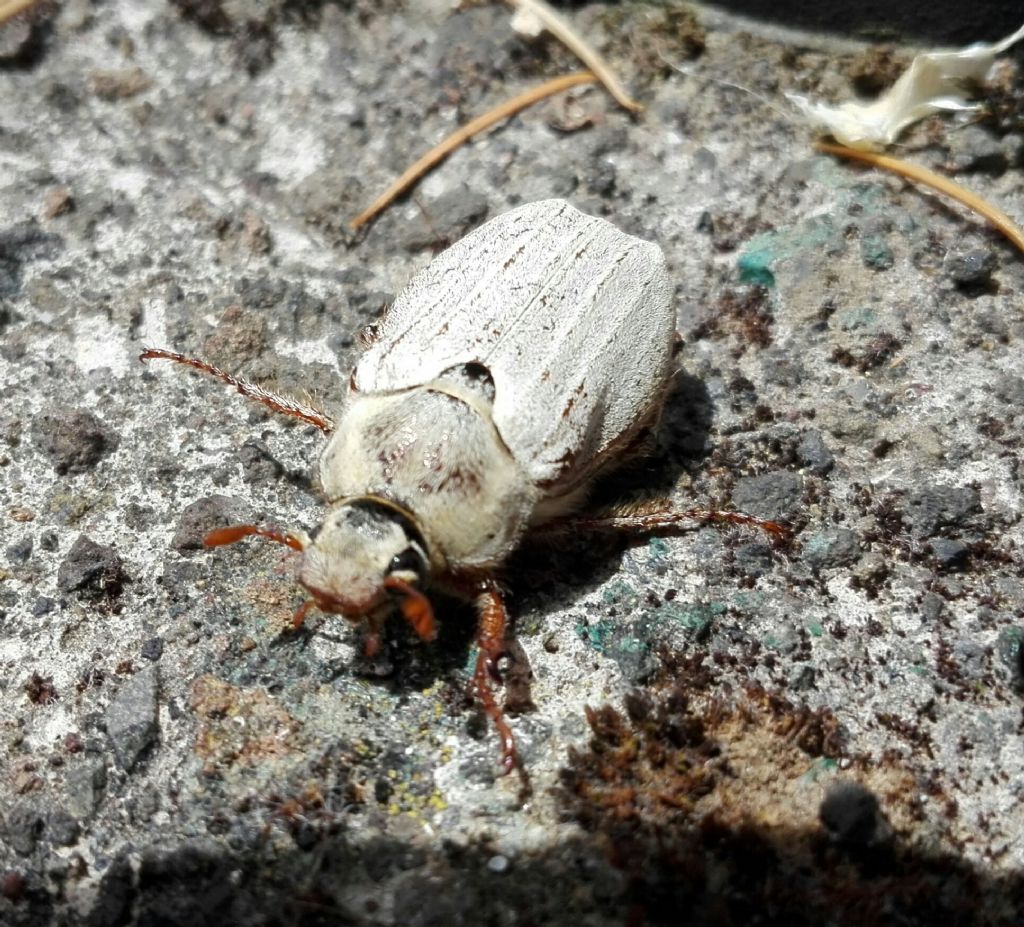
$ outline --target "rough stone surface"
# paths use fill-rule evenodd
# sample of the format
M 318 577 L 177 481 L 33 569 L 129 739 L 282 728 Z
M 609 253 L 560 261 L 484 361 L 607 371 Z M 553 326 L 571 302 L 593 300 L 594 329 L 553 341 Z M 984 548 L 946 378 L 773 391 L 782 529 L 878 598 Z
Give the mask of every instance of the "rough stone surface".
M 32 423 L 32 432 L 37 445 L 42 452 L 49 457 L 58 475 L 73 475 L 83 473 L 95 467 L 101 458 L 116 446 L 116 437 L 93 413 L 86 411 L 69 411 L 38 416 Z
M 1022 445 L 1024 430 L 1024 259 L 981 219 L 899 179 L 815 152 L 806 128 L 714 78 L 745 86 L 783 108 L 786 90 L 834 103 L 885 86 L 913 56 L 911 22 L 934 28 L 938 44 L 998 39 L 1020 25 L 1015 4 L 985 5 L 772 4 L 772 22 L 830 22 L 853 38 L 792 33 L 687 3 L 558 3 L 561 13 L 603 52 L 646 109 L 634 118 L 594 86 L 535 104 L 460 148 L 363 230 L 348 221 L 432 145 L 483 111 L 580 64 L 555 40 L 516 34 L 507 4 L 152 0 L 68 1 L 0 36 L 0 924 L 65 925 L 489 924 L 672 925 L 688 910 L 694 922 L 1018 927 L 1006 913 L 1024 908 Z M 525 545 L 500 572 L 517 632 L 498 687 L 534 789 L 522 802 L 518 776 L 497 776 L 497 736 L 469 690 L 475 657 L 473 608 L 431 590 L 440 635 L 428 646 L 395 619 L 368 660 L 359 626 L 312 611 L 296 633 L 295 552 L 253 539 L 207 552 L 204 533 L 235 521 L 312 531 L 324 514 L 314 475 L 324 436 L 177 365 L 136 360 L 146 345 L 188 353 L 337 414 L 360 337 L 437 249 L 514 205 L 556 195 L 662 246 L 676 297 L 680 363 L 651 455 L 600 481 L 594 505 L 667 499 L 682 509 L 732 508 L 788 522 L 790 546 L 745 526 L 697 523 L 660 538 L 575 537 Z M 1018 51 L 974 114 L 935 116 L 907 130 L 900 154 L 960 181 L 1019 221 L 1024 214 Z M 860 789 L 833 814 L 818 814 L 838 781 Z M 763 15 L 764 4 L 730 0 L 729 8 Z
M 806 562 L 815 569 L 843 566 L 848 566 L 857 560 L 861 552 L 860 541 L 855 533 L 848 528 L 812 534 L 804 543 L 803 556 Z
M 157 739 L 159 732 L 157 715 L 159 688 L 159 678 L 157 666 L 150 666 L 141 670 L 125 682 L 105 712 L 105 725 L 119 763 L 123 769 L 130 770 L 149 746 Z
M 972 515 L 981 511 L 979 491 L 973 487 L 956 487 L 948 485 L 932 485 L 912 492 L 907 500 L 906 511 L 914 531 L 920 536 L 931 537 L 941 529 L 961 525 Z
M 776 471 L 757 476 L 744 477 L 738 480 L 733 491 L 733 503 L 737 509 L 763 518 L 776 519 L 794 514 L 800 502 L 802 483 L 799 474 L 783 471 Z
M 22 800 L 5 809 L 3 816 L 3 832 L 4 840 L 19 856 L 30 856 L 35 849 L 46 828 L 45 813 L 32 802 Z
M 996 267 L 997 261 L 996 255 L 991 250 L 983 249 L 973 249 L 966 251 L 952 251 L 946 254 L 943 265 L 945 273 L 957 284 L 964 287 L 981 287 L 988 284 Z
M 808 432 L 800 441 L 797 447 L 797 455 L 802 465 L 819 475 L 825 475 L 831 471 L 835 464 L 835 458 L 820 433 L 816 432 Z
M 256 439 L 249 439 L 244 443 L 237 454 L 243 470 L 243 477 L 247 482 L 258 486 L 267 484 L 278 478 L 284 473 L 284 469 L 280 462 L 272 455 L 265 443 Z
M 203 538 L 212 530 L 251 520 L 251 511 L 243 500 L 221 495 L 212 495 L 197 500 L 186 507 L 179 518 L 177 530 L 172 540 L 172 546 L 181 553 L 203 549 Z
M 80 819 L 90 817 L 96 810 L 107 782 L 107 770 L 102 760 L 94 757 L 87 757 L 82 760 L 69 764 L 64 782 L 69 812 Z
M 57 588 L 64 593 L 74 593 L 85 599 L 96 600 L 116 598 L 121 594 L 126 578 L 122 560 L 112 546 L 100 544 L 83 534 L 73 544 L 57 570 Z
M 950 167 L 956 172 L 976 173 L 981 172 L 997 175 L 1002 174 L 1008 168 L 1008 160 L 999 139 L 979 126 L 967 126 L 950 136 Z

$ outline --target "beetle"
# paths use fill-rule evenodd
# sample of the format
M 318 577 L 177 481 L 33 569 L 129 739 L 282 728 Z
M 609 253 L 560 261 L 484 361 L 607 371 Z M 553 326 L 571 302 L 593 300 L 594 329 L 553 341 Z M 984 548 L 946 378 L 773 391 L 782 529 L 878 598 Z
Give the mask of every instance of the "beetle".
M 778 534 L 778 525 L 738 513 L 672 510 L 667 504 L 593 517 L 577 516 L 595 478 L 639 452 L 660 413 L 674 371 L 675 323 L 672 286 L 660 246 L 622 232 L 606 220 L 584 214 L 560 199 L 526 204 L 489 221 L 440 254 L 414 278 L 363 340 L 364 350 L 351 373 L 338 418 L 234 376 L 200 360 L 162 349 L 146 349 L 139 359 L 167 359 L 210 374 L 275 411 L 312 423 L 329 437 L 318 467 L 327 512 L 319 529 L 311 534 L 243 524 L 210 532 L 204 543 L 213 547 L 256 534 L 302 551 L 297 580 L 310 595 L 293 616 L 297 628 L 313 606 L 367 625 L 366 652 L 376 651 L 383 620 L 397 607 L 421 639 L 434 640 L 438 628 L 426 591 L 429 585 L 477 602 L 479 617 L 474 685 L 481 705 L 498 730 L 504 771 L 519 765 L 513 734 L 490 686 L 506 648 L 507 614 L 496 572 L 527 534 L 544 531 L 617 529 L 651 531 L 714 518 L 761 525 Z

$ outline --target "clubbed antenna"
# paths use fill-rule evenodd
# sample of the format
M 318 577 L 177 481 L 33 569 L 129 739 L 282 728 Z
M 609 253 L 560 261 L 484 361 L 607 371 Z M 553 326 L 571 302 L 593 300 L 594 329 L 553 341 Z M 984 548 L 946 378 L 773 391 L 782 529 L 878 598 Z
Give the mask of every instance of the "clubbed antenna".
M 206 535 L 203 540 L 204 546 L 210 547 L 231 544 L 253 535 L 263 537 L 288 546 L 297 551 L 302 551 L 306 545 L 298 536 L 275 529 L 248 524 L 231 526 L 213 530 Z

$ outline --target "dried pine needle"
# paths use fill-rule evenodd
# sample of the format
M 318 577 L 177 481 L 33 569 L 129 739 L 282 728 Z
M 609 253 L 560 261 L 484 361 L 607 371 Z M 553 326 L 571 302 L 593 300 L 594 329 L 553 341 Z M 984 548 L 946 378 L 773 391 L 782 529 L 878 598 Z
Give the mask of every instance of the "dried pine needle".
M 563 90 L 583 84 L 597 82 L 597 77 L 589 72 L 578 72 L 553 79 L 522 93 L 467 123 L 421 157 L 411 166 L 362 212 L 348 223 L 353 230 L 359 228 L 377 215 L 425 174 L 466 141 L 500 121 L 514 115 L 532 104 Z
M 1024 253 L 1024 233 L 1008 215 L 967 189 L 945 177 L 923 167 L 880 153 L 820 141 L 815 143 L 816 150 L 840 157 L 858 160 L 927 186 L 954 199 L 984 218 Z
M 558 13 L 542 0 L 507 0 L 517 10 L 533 19 L 539 20 L 547 30 L 573 52 L 589 70 L 593 72 L 616 101 L 629 112 L 638 113 L 644 108 L 631 98 L 610 67 L 600 55 Z
M 0 25 L 35 5 L 40 1 L 38 0 L 0 0 Z

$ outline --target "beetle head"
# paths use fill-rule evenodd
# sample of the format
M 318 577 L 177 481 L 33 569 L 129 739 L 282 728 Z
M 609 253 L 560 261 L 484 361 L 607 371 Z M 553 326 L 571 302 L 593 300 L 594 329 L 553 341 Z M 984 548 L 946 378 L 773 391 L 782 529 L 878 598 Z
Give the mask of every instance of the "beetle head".
M 376 621 L 380 613 L 396 604 L 421 638 L 432 641 L 436 633 L 431 606 L 420 590 L 428 578 L 430 568 L 426 544 L 410 515 L 387 502 L 372 497 L 343 501 L 331 508 L 319 530 L 304 549 L 298 578 L 320 609 L 356 620 Z
M 252 535 L 268 538 L 303 552 L 298 580 L 313 597 L 301 606 L 293 618 L 294 627 L 299 627 L 309 609 L 315 606 L 326 612 L 340 614 L 354 621 L 368 621 L 372 637 L 388 609 L 396 605 L 419 636 L 428 642 L 437 635 L 431 604 L 420 589 L 429 576 L 430 564 L 426 544 L 411 514 L 399 506 L 378 497 L 361 497 L 340 502 L 332 507 L 319 530 L 311 538 L 303 532 L 288 533 L 272 528 L 248 524 L 212 530 L 203 540 L 206 547 L 230 544 Z

